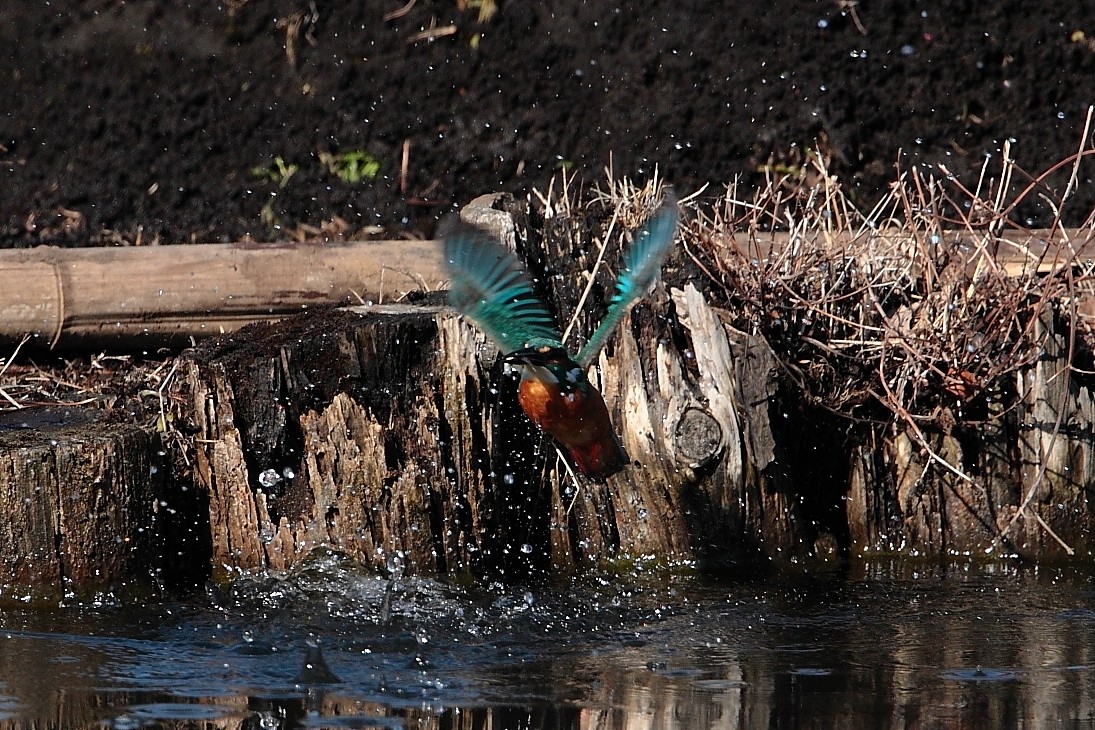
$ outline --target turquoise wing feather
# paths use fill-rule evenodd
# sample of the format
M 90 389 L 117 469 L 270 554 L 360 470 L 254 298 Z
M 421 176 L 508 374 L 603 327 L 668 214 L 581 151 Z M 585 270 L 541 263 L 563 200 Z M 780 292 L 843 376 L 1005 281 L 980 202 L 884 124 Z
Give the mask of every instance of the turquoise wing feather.
M 661 267 L 673 244 L 678 223 L 678 206 L 673 192 L 668 189 L 663 202 L 636 236 L 633 244 L 625 255 L 623 272 L 618 276 L 615 292 L 605 317 L 579 354 L 577 360 L 578 364 L 584 368 L 588 367 L 633 304 L 647 293 L 659 276 Z
M 453 217 L 444 222 L 441 230 L 444 262 L 451 280 L 449 299 L 454 308 L 472 321 L 506 353 L 527 347 L 561 347 L 561 337 L 555 320 L 535 294 L 527 272 L 514 255 L 484 230 Z

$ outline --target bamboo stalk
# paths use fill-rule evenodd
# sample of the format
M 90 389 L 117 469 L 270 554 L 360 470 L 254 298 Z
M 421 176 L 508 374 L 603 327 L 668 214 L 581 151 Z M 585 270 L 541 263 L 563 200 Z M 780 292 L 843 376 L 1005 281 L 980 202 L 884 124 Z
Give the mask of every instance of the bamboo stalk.
M 62 249 L 51 247 L 0 251 L 0 339 L 18 341 L 28 333 L 44 343 L 135 340 L 144 344 L 224 333 L 254 321 L 273 320 L 319 304 L 349 302 L 359 297 L 376 301 L 392 301 L 413 290 L 436 290 L 443 285 L 438 244 L 434 241 L 408 240 L 325 244 L 219 244 L 118 248 Z
M 983 247 L 994 251 L 994 259 L 1008 276 L 1044 275 L 1054 273 L 1065 267 L 1080 263 L 1095 261 L 1095 235 L 1088 229 L 1034 229 L 1003 232 L 996 236 L 984 231 L 956 230 L 942 231 L 937 234 L 948 242 L 955 241 L 968 246 L 969 266 L 977 266 Z M 743 233 L 734 236 L 731 244 L 742 254 L 761 260 L 777 255 L 795 239 L 801 240 L 802 235 L 782 232 L 758 233 L 753 240 L 743 240 L 747 234 Z M 916 232 L 896 228 L 865 233 L 844 232 L 830 233 L 826 237 L 829 247 L 844 248 L 854 241 L 861 241 L 868 237 L 892 244 L 913 243 L 916 237 L 929 238 L 932 234 L 926 231 Z
M 357 298 L 389 302 L 412 290 L 437 290 L 445 285 L 437 240 L 407 240 L 313 244 L 219 244 L 117 248 L 63 249 L 52 247 L 0 251 L 0 341 L 15 343 L 29 333 L 41 344 L 131 343 L 145 346 L 230 332 L 252 322 L 276 320 L 314 305 L 344 303 Z M 1046 274 L 1073 263 L 1094 260 L 1090 230 L 1017 232 L 999 237 L 995 257 L 1009 275 Z M 773 233 L 730 243 L 751 257 L 764 258 L 787 247 L 792 237 L 787 233 Z M 976 231 L 949 231 L 940 235 L 969 238 L 971 262 L 985 248 L 975 245 Z M 881 238 L 912 240 L 912 234 L 897 230 L 870 233 Z M 830 246 L 845 246 L 853 237 L 851 233 L 831 236 Z

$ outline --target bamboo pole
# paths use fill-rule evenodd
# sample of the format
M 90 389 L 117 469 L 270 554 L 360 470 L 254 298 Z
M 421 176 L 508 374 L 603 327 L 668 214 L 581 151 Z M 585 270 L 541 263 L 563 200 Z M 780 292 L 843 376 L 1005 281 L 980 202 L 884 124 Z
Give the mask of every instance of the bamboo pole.
M 826 243 L 833 248 L 846 248 L 851 242 L 872 239 L 896 247 L 908 246 L 911 253 L 918 236 L 923 240 L 936 235 L 941 243 L 956 241 L 963 247 L 970 266 L 984 265 L 986 257 L 999 265 L 1003 273 L 1010 276 L 1048 275 L 1075 264 L 1095 261 L 1095 232 L 1088 229 L 1039 229 L 1007 231 L 994 235 L 985 231 L 967 230 L 946 230 L 934 234 L 928 231 L 912 231 L 896 229 L 835 232 L 826 236 Z M 803 235 L 780 232 L 749 234 L 742 232 L 734 235 L 729 243 L 740 253 L 762 261 L 784 250 L 795 239 L 801 242 Z
M 412 290 L 435 290 L 443 286 L 439 247 L 435 241 L 410 240 L 321 244 L 218 244 L 117 248 L 63 249 L 52 247 L 0 251 L 0 339 L 17 340 L 28 334 L 52 345 L 62 342 L 134 340 L 147 343 L 225 333 L 254 321 L 273 320 L 318 304 L 349 302 L 357 294 L 370 301 L 391 301 Z
M 117 248 L 61 249 L 53 247 L 0 251 L 0 341 L 17 341 L 27 334 L 50 346 L 108 342 L 116 346 L 129 342 L 142 346 L 226 333 L 252 322 L 276 320 L 315 305 L 344 303 L 356 299 L 391 301 L 412 290 L 434 290 L 445 287 L 439 242 L 428 240 L 310 244 L 216 244 Z M 985 244 L 986 234 L 970 231 L 942 232 L 942 236 L 968 238 L 970 265 L 976 266 L 989 256 L 1009 275 L 1048 274 L 1068 265 L 1095 259 L 1088 230 L 1014 231 L 992 239 L 991 249 Z M 740 233 L 729 243 L 753 258 L 763 258 L 790 245 L 789 234 L 759 234 L 747 242 Z M 912 243 L 912 235 L 903 231 L 874 231 L 866 235 Z M 858 234 L 833 234 L 829 245 L 842 247 Z

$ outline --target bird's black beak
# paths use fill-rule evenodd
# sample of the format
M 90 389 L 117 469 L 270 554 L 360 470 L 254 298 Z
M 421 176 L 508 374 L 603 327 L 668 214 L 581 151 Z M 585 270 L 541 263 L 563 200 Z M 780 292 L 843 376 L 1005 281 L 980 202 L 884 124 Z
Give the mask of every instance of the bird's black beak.
M 515 365 L 545 366 L 559 360 L 561 351 L 557 348 L 545 347 L 527 347 L 505 354 L 502 359 L 503 363 Z

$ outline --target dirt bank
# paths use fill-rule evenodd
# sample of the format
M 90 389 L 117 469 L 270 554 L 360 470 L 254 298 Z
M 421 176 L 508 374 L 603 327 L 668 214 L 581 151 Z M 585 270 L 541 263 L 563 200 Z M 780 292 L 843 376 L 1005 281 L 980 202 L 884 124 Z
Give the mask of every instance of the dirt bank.
M 216 241 L 335 235 L 430 233 L 439 214 L 486 191 L 544 189 L 561 168 L 581 173 L 586 182 L 600 180 L 603 166 L 641 180 L 657 169 L 684 190 L 741 176 L 747 185 L 759 182 L 765 170 L 795 174 L 815 144 L 857 204 L 870 205 L 893 177 L 895 161 L 944 164 L 973 187 L 986 155 L 997 157 L 1009 138 L 1019 164 L 1033 174 L 1077 151 L 1095 71 L 1095 23 L 1079 3 L 1046 7 L 1017 2 L 949 5 L 889 0 L 867 3 L 767 1 L 722 5 L 692 2 L 589 4 L 572 0 L 548 4 L 427 0 L 402 4 L 293 0 L 223 2 L 87 0 L 67 3 L 7 2 L 0 14 L 0 244 Z M 1048 213 L 1032 194 L 1016 220 L 1044 225 Z M 1072 210 L 1091 210 L 1095 189 L 1088 174 Z

